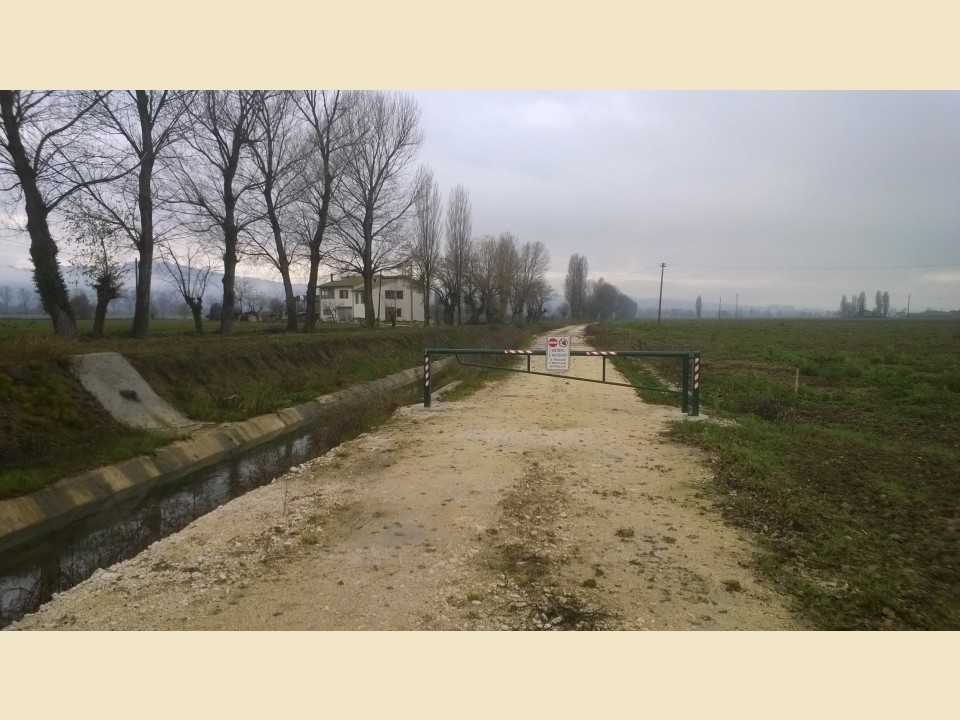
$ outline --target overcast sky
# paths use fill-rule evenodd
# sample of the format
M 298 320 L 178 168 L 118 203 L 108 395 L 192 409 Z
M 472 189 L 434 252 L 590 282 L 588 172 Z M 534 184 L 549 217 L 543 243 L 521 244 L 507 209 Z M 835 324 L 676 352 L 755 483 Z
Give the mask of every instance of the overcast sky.
M 475 235 L 510 230 L 522 240 L 543 241 L 551 252 L 553 285 L 560 292 L 570 254 L 586 255 L 592 279 L 602 276 L 636 298 L 658 296 L 661 263 L 666 263 L 663 297 L 731 303 L 738 293 L 741 305 L 789 304 L 833 310 L 843 296 L 864 290 L 871 308 L 876 290 L 889 290 L 893 307 L 905 307 L 911 293 L 911 308 L 960 308 L 960 92 L 532 92 L 430 91 L 414 93 L 422 108 L 426 141 L 421 159 L 433 168 L 445 194 L 458 181 L 470 191 Z
M 570 254 L 579 253 L 588 258 L 591 280 L 602 276 L 636 299 L 658 296 L 661 263 L 666 263 L 663 297 L 691 301 L 701 294 L 705 304 L 731 306 L 737 293 L 741 306 L 779 304 L 835 310 L 842 296 L 865 291 L 871 308 L 876 290 L 889 291 L 893 308 L 905 307 L 911 294 L 911 310 L 960 308 L 960 92 L 801 92 L 417 91 L 426 140 L 420 159 L 434 170 L 444 196 L 458 182 L 470 192 L 475 236 L 510 231 L 522 241 L 543 241 L 551 255 L 550 281 L 560 294 Z M 0 266 L 29 267 L 26 238 L 0 233 Z

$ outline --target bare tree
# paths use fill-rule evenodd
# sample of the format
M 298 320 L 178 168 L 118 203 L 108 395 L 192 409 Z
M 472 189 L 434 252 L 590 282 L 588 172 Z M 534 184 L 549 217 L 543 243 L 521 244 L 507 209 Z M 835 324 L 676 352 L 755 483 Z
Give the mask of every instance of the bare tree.
M 458 184 L 449 195 L 446 219 L 446 246 L 445 261 L 452 297 L 457 309 L 458 324 L 462 324 L 462 309 L 464 284 L 467 278 L 471 254 L 472 216 L 472 208 L 468 193 L 462 185 Z
M 582 319 L 588 289 L 587 285 L 588 265 L 586 257 L 574 253 L 570 258 L 568 265 L 568 271 L 565 279 L 564 292 L 566 299 L 569 304 L 572 319 Z
M 176 252 L 169 244 L 159 246 L 159 255 L 172 282 L 191 312 L 197 334 L 203 333 L 202 315 L 203 300 L 212 270 L 210 258 L 205 249 L 201 245 L 185 244 Z
M 157 212 L 167 204 L 158 196 L 156 178 L 160 163 L 184 133 L 189 109 L 196 93 L 192 91 L 161 91 L 137 90 L 107 92 L 92 113 L 100 128 L 108 136 L 118 138 L 118 146 L 115 151 L 122 161 L 134 161 L 138 172 L 107 186 L 96 185 L 87 188 L 87 194 L 97 205 L 92 208 L 85 202 L 84 207 L 97 222 L 113 224 L 123 232 L 138 255 L 132 335 L 139 338 L 146 337 L 149 328 L 153 262 L 155 245 L 163 238 L 165 232 Z
M 49 216 L 66 200 L 83 188 L 115 180 L 132 171 L 135 166 L 118 164 L 115 159 L 104 155 L 90 143 L 90 133 L 85 131 L 84 125 L 93 110 L 103 100 L 100 93 L 85 94 L 72 92 L 1 90 L 0 95 L 0 173 L 5 176 L 2 189 L 17 190 L 22 194 L 27 218 L 27 231 L 31 240 L 30 254 L 34 265 L 34 280 L 44 311 L 51 317 L 56 335 L 70 338 L 76 334 L 76 324 L 57 257 L 59 249 L 50 229 Z
M 322 247 L 331 218 L 334 194 L 337 190 L 344 165 L 344 153 L 349 150 L 356 139 L 352 137 L 347 119 L 347 113 L 357 95 L 338 91 L 300 91 L 293 96 L 297 106 L 312 131 L 313 147 L 306 168 L 308 181 L 300 201 L 300 228 L 307 245 L 309 257 L 305 326 L 306 331 L 314 330 L 318 319 L 317 304 L 317 291 L 319 266 L 323 258 Z
M 530 289 L 529 297 L 527 303 L 527 318 L 528 322 L 538 322 L 542 316 L 546 313 L 546 307 L 549 302 L 555 295 L 554 289 L 547 283 L 542 275 L 534 280 Z
M 517 264 L 510 283 L 510 298 L 512 315 L 514 319 L 522 318 L 527 304 L 536 300 L 537 281 L 543 281 L 545 273 L 549 266 L 549 253 L 542 242 L 538 241 L 532 243 L 526 242 L 518 248 L 518 257 Z
M 486 235 L 474 241 L 473 259 L 470 265 L 472 285 L 476 290 L 478 306 L 476 314 L 483 313 L 487 322 L 496 317 L 502 317 L 505 310 L 500 301 L 498 290 L 498 283 L 500 268 L 500 255 L 501 247 L 499 239 L 491 235 Z
M 244 278 L 237 281 L 235 285 L 235 289 L 236 303 L 238 308 L 237 312 L 242 316 L 245 312 L 244 307 L 244 303 L 250 304 L 255 290 L 254 286 L 249 280 Z
M 2 303 L 4 314 L 9 312 L 11 302 L 13 298 L 13 290 L 10 286 L 4 285 L 0 287 L 0 303 Z
M 373 281 L 376 273 L 397 267 L 405 261 L 403 223 L 417 196 L 419 179 L 410 180 L 409 171 L 424 138 L 419 128 L 420 109 L 412 98 L 403 94 L 380 92 L 363 92 L 357 96 L 357 102 L 349 116 L 351 151 L 345 159 L 342 190 L 335 202 L 342 217 L 342 224 L 337 228 L 338 262 L 342 268 L 359 273 L 364 281 L 365 320 L 368 327 L 374 327 L 377 318 L 373 297 Z
M 424 171 L 423 178 L 415 204 L 412 257 L 414 272 L 423 294 L 424 314 L 425 324 L 429 325 L 429 311 L 430 295 L 436 279 L 442 255 L 441 247 L 442 225 L 442 209 L 439 189 L 431 171 Z
M 22 314 L 28 314 L 30 311 L 30 305 L 35 293 L 31 292 L 31 290 L 27 288 L 22 287 L 18 289 L 17 294 L 19 301 L 19 307 Z
M 287 331 L 296 331 L 298 324 L 297 302 L 291 279 L 291 265 L 297 262 L 301 249 L 300 239 L 302 235 L 292 231 L 293 220 L 291 216 L 305 186 L 306 139 L 297 121 L 299 117 L 292 93 L 285 91 L 264 91 L 257 105 L 255 116 L 256 133 L 261 140 L 251 146 L 254 163 L 259 173 L 266 220 L 271 232 L 271 239 L 267 243 L 257 234 L 253 234 L 251 254 L 255 257 L 267 261 L 279 272 L 283 284 L 287 318 L 286 327 Z
M 220 332 L 226 334 L 232 331 L 234 319 L 236 268 L 249 243 L 249 227 L 261 217 L 248 201 L 249 195 L 258 188 L 258 179 L 248 166 L 249 146 L 254 142 L 253 129 L 259 94 L 253 91 L 204 91 L 190 109 L 190 118 L 195 130 L 186 137 L 193 154 L 179 159 L 178 177 L 182 193 L 181 201 L 192 211 L 192 231 L 204 235 L 215 230 L 223 262 L 223 295 Z

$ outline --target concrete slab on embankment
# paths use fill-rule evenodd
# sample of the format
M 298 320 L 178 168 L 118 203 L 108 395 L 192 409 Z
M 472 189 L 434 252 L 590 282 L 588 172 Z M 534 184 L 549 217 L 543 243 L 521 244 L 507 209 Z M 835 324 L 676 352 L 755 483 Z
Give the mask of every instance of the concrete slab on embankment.
M 315 401 L 242 421 L 196 431 L 192 437 L 167 445 L 150 455 L 142 456 L 66 479 L 31 495 L 0 501 L 0 552 L 50 532 L 111 505 L 139 495 L 160 484 L 172 481 L 304 426 L 315 419 L 323 408 L 333 403 L 360 402 L 367 396 L 399 388 L 420 380 L 419 368 L 413 368 L 320 398 Z M 139 384 L 130 384 L 140 397 L 142 388 Z M 197 423 L 186 419 L 189 426 L 197 427 Z M 439 371 L 444 363 L 433 363 Z M 143 386 L 149 387 L 138 373 Z
M 155 430 L 191 428 L 197 425 L 158 396 L 145 380 L 121 354 L 113 352 L 79 355 L 72 358 L 75 373 L 81 383 L 117 421 L 134 428 Z

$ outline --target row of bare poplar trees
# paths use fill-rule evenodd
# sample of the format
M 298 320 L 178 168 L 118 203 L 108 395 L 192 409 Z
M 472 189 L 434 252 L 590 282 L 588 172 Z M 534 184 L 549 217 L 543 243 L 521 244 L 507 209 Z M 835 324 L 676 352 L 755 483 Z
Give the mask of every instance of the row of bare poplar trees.
M 321 264 L 364 277 L 365 321 L 374 324 L 373 281 L 377 273 L 407 267 L 424 293 L 424 316 L 429 319 L 431 296 L 447 322 L 470 322 L 539 317 L 553 292 L 544 279 L 550 258 L 542 242 L 521 244 L 511 233 L 473 238 L 470 196 L 460 184 L 450 192 L 444 217 L 438 186 L 430 169 L 413 167 L 423 141 L 419 109 L 412 97 L 398 93 L 354 91 L 0 91 L 0 169 L 4 189 L 24 210 L 37 291 L 58 335 L 73 336 L 77 329 L 57 255 L 67 242 L 98 296 L 93 333 L 101 333 L 108 303 L 121 294 L 123 266 L 131 256 L 136 260 L 134 337 L 148 334 L 154 258 L 161 259 L 201 329 L 203 298 L 215 255 L 222 263 L 223 285 L 220 332 L 230 332 L 236 316 L 236 268 L 242 260 L 271 266 L 284 283 L 287 329 L 298 330 L 297 302 L 291 279 L 292 268 L 308 268 L 304 329 L 312 330 L 319 318 L 317 284 Z

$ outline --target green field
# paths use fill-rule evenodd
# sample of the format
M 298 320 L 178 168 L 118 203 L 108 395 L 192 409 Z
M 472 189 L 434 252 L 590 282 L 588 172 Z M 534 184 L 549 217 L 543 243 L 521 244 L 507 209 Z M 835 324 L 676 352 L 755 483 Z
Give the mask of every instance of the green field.
M 834 320 L 732 321 L 713 320 L 599 324 L 588 329 L 599 349 L 690 350 L 702 352 L 701 410 L 717 422 L 677 422 L 670 435 L 706 449 L 717 479 L 710 494 L 728 520 L 755 532 L 762 548 L 756 568 L 794 596 L 799 609 L 821 629 L 960 629 L 960 324 L 954 321 Z M 644 385 L 679 376 L 675 366 L 618 358 L 617 366 Z M 643 392 L 652 401 L 676 403 L 676 397 Z

